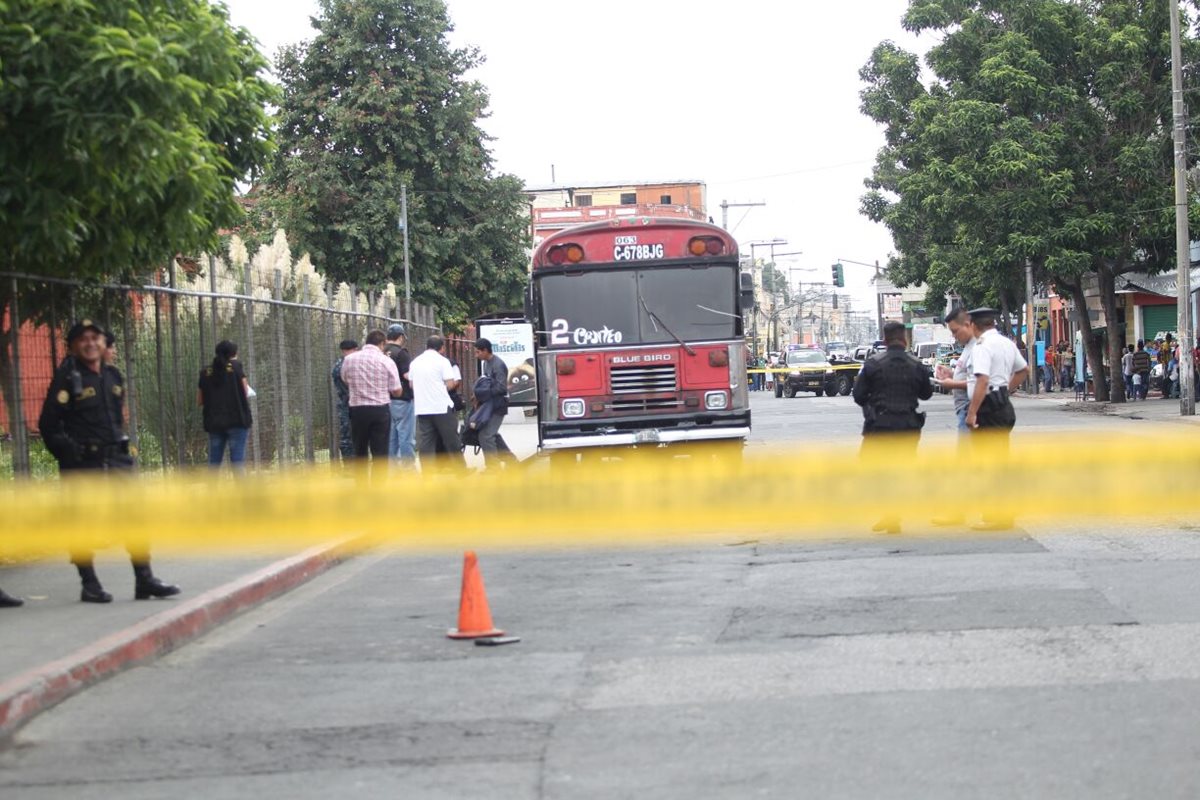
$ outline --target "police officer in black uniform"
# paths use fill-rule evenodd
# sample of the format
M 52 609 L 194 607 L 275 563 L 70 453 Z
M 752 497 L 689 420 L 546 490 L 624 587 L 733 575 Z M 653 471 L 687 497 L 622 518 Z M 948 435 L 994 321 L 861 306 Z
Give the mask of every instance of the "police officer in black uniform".
M 92 321 L 85 319 L 75 324 L 67 333 L 68 356 L 57 370 L 51 383 L 39 419 L 39 430 L 46 447 L 59 463 L 60 473 L 66 478 L 70 473 L 103 471 L 128 472 L 134 465 L 134 460 L 124 428 L 124 383 L 122 375 L 114 366 L 104 363 L 106 331 Z M 148 549 L 144 544 L 128 542 L 135 578 L 135 598 L 167 597 L 180 593 L 179 588 L 165 583 L 152 574 Z M 81 601 L 93 603 L 109 603 L 113 599 L 97 579 L 90 550 L 72 550 L 71 559 L 77 568 L 82 582 Z
M 907 351 L 905 327 L 902 323 L 893 321 L 885 324 L 883 333 L 886 351 L 874 354 L 866 361 L 854 385 L 853 398 L 863 410 L 863 453 L 869 452 L 873 441 L 879 441 L 884 434 L 892 441 L 908 443 L 915 450 L 926 416 L 918 411 L 919 401 L 930 399 L 933 391 L 932 380 L 925 367 L 918 359 Z M 889 515 L 874 526 L 875 530 L 900 533 L 899 519 Z
M 905 328 L 902 323 L 893 321 L 884 326 L 885 351 L 871 356 L 866 362 L 854 386 L 853 395 L 855 402 L 863 408 L 864 419 L 863 436 L 884 433 L 919 433 L 924 424 L 924 414 L 918 411 L 919 400 L 927 400 L 932 396 L 933 384 L 925 366 L 906 349 Z

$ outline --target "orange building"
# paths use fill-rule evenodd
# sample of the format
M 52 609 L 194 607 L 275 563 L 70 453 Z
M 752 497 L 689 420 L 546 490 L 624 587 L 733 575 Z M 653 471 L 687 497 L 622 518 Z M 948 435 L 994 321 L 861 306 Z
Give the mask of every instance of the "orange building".
M 696 180 L 651 181 L 602 183 L 570 186 L 559 185 L 526 187 L 531 204 L 533 241 L 535 247 L 549 235 L 565 228 L 580 224 L 636 216 L 672 217 L 708 221 L 706 190 L 704 182 Z

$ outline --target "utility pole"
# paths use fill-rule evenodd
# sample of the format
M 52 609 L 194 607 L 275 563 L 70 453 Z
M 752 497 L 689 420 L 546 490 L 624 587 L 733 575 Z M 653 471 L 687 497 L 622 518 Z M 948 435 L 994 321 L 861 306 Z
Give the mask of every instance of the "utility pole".
M 765 200 L 764 202 L 744 203 L 733 203 L 723 200 L 720 206 L 722 211 L 722 222 L 721 227 L 728 231 L 728 209 L 732 207 L 761 207 L 766 205 Z
M 793 251 L 775 254 L 773 245 L 771 248 L 771 261 L 776 283 L 780 275 L 779 269 L 775 259 L 780 258 L 803 255 L 803 251 Z M 779 320 L 784 309 L 780 309 L 778 313 L 773 312 L 775 322 L 774 349 L 779 351 Z M 789 268 L 788 280 L 785 283 L 785 289 L 787 293 L 791 293 L 791 273 L 793 268 Z M 790 304 L 793 298 L 785 296 L 785 308 Z M 772 303 L 774 304 L 774 293 Z
M 770 246 L 773 252 L 774 246 L 787 244 L 787 240 L 776 238 L 771 240 L 756 241 L 748 243 L 751 250 L 751 273 L 754 269 L 756 260 L 755 251 L 756 246 Z M 768 340 L 764 345 L 764 351 L 770 350 L 770 319 L 768 316 L 767 323 L 767 334 Z M 756 303 L 756 310 L 754 320 L 754 336 L 757 340 L 757 320 L 759 310 Z M 760 282 L 766 291 L 765 278 L 765 268 L 762 274 L 763 278 Z M 733 206 L 740 205 L 766 205 L 764 204 L 728 204 Z M 774 296 L 772 291 L 772 306 L 774 303 Z
M 1195 416 L 1194 374 L 1196 366 L 1193 359 L 1194 336 L 1191 316 L 1190 253 L 1190 239 L 1188 219 L 1186 132 L 1187 116 L 1183 88 L 1179 0 L 1169 0 L 1172 71 L 1173 125 L 1176 221 L 1177 277 L 1177 335 L 1180 345 L 1179 377 L 1180 381 L 1180 416 Z
M 1026 359 L 1030 368 L 1029 379 L 1030 383 L 1029 392 L 1034 395 L 1039 392 L 1038 370 L 1036 359 L 1035 334 L 1035 316 L 1033 294 L 1032 264 L 1027 261 L 1025 267 L 1026 293 Z
M 409 322 L 413 321 L 411 294 L 409 245 L 409 236 L 407 190 L 406 184 L 401 185 L 401 210 L 400 227 L 403 233 L 404 284 L 405 298 L 405 319 Z
M 882 277 L 883 278 L 878 258 L 872 264 L 848 259 L 836 258 L 835 261 L 842 264 L 848 263 L 860 266 L 873 267 L 875 271 L 873 282 L 876 284 L 876 292 L 877 298 L 876 303 L 877 309 L 878 337 L 882 340 L 883 334 L 883 305 L 882 294 L 880 294 L 878 284 Z

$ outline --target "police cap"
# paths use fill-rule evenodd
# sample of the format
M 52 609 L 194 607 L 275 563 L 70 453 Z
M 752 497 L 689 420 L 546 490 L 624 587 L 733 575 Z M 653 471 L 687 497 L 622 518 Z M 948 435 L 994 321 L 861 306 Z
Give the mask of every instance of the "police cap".
M 75 340 L 82 336 L 85 331 L 92 331 L 102 337 L 106 336 L 105 330 L 100 326 L 90 319 L 85 319 L 78 320 L 68 331 L 66 337 L 66 341 L 68 345 L 72 344 Z
M 1001 313 L 996 309 L 985 307 L 981 307 L 968 311 L 968 314 L 973 322 L 978 321 L 993 320 Z
M 402 324 L 394 323 L 387 328 L 386 335 L 388 340 L 393 340 L 400 336 L 403 336 L 407 333 L 405 328 Z

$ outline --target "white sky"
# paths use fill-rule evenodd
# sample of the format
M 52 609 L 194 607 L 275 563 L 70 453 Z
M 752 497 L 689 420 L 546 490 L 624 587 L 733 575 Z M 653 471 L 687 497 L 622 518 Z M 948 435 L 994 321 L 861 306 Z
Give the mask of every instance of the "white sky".
M 829 281 L 829 265 L 837 258 L 883 263 L 892 249 L 890 234 L 857 213 L 863 184 L 882 139 L 881 131 L 858 111 L 859 71 L 878 42 L 890 38 L 913 50 L 919 46 L 899 25 L 908 0 L 865 0 L 859 3 L 684 0 L 446 0 L 456 29 L 452 42 L 479 47 L 487 61 L 474 76 L 489 88 L 492 114 L 483 126 L 495 139 L 492 145 L 498 168 L 535 185 L 549 184 L 553 163 L 558 183 L 696 178 L 707 182 L 709 213 L 720 223 L 720 202 L 767 202 L 765 208 L 729 209 L 730 226 L 746 251 L 751 240 L 781 238 L 789 242 L 775 252 L 803 251 L 803 255 L 779 260 L 780 266 L 813 268 L 793 279 Z M 271 57 L 280 46 L 311 37 L 316 0 L 225 0 L 234 23 L 250 29 Z M 869 269 L 847 265 L 846 278 L 856 309 L 874 309 Z

